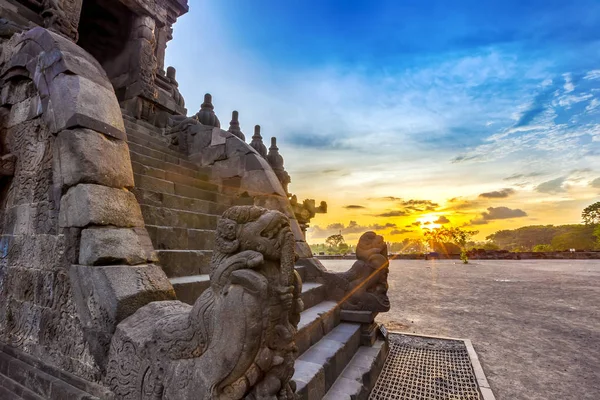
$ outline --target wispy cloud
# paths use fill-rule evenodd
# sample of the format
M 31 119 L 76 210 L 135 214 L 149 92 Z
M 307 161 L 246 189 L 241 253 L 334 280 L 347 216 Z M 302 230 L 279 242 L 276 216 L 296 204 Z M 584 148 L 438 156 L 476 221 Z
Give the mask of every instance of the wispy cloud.
M 560 178 L 553 179 L 539 184 L 535 189 L 537 192 L 544 193 L 552 194 L 564 192 L 566 191 L 564 184 L 567 178 L 568 177 L 558 177 Z
M 520 209 L 511 209 L 504 206 L 498 207 L 489 207 L 486 212 L 481 213 L 480 218 L 475 219 L 471 221 L 471 224 L 476 225 L 480 225 L 489 223 L 490 221 L 497 220 L 517 218 L 526 217 L 527 213 Z
M 507 188 L 497 191 L 495 191 L 482 193 L 477 197 L 490 199 L 499 198 L 506 198 L 514 194 L 515 190 L 511 188 Z

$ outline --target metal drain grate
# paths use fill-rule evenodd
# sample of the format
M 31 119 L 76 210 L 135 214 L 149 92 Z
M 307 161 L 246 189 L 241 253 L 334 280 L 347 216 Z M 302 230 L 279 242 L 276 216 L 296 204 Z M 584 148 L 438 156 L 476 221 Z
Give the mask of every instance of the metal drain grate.
M 370 400 L 467 400 L 482 400 L 467 348 L 463 341 L 430 338 L 390 333 L 389 337 L 390 351 L 378 380 L 370 395 Z

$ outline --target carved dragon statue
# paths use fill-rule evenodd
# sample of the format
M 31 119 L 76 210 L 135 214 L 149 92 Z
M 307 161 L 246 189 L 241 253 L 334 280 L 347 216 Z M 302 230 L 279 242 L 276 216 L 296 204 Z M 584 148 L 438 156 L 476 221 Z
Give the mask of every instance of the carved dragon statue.
M 287 217 L 282 213 L 253 206 L 237 206 L 226 210 L 218 224 L 215 248 L 211 263 L 210 286 L 192 306 L 176 301 L 153 302 L 141 308 L 137 312 L 120 323 L 112 339 L 107 370 L 107 383 L 119 399 L 153 400 L 160 399 L 250 399 L 288 400 L 295 399 L 294 384 L 290 380 L 294 371 L 294 363 L 297 353 L 294 337 L 303 306 L 300 296 L 302 289 L 301 279 L 295 269 L 294 238 Z
M 370 230 L 361 236 L 357 245 L 356 252 L 357 260 L 348 271 L 340 273 L 326 272 L 324 277 L 334 298 L 339 301 L 343 301 L 342 309 L 379 312 L 387 312 L 390 308 L 390 303 L 387 293 L 388 288 L 387 279 L 389 271 L 389 263 L 386 243 L 383 237 Z

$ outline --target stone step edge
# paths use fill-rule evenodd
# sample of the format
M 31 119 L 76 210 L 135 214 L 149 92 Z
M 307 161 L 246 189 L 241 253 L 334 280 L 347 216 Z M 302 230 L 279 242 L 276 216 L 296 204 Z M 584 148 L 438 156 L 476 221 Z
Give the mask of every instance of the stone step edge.
M 112 393 L 107 388 L 84 379 L 46 363 L 18 349 L 0 342 L 0 356 L 4 355 L 9 359 L 11 364 L 13 359 L 18 363 L 24 364 L 27 367 L 35 369 L 39 371 L 39 376 L 43 376 L 48 377 L 52 380 L 60 381 L 75 391 L 79 391 L 83 394 L 91 395 L 99 399 L 107 399 L 112 398 Z M 10 375 L 7 376 L 12 379 Z
M 177 195 L 181 197 L 184 197 L 201 200 L 210 201 L 215 203 L 219 203 L 218 201 L 206 200 L 204 198 L 187 196 L 183 196 L 176 193 L 177 190 L 192 191 L 198 191 L 202 193 L 194 196 L 206 195 L 205 196 L 211 197 L 211 195 L 216 196 L 217 199 L 224 197 L 227 201 L 231 198 L 223 194 L 217 190 L 209 190 L 201 189 L 187 185 L 182 184 L 173 182 L 158 178 L 151 177 L 151 176 L 134 173 L 134 180 L 136 184 L 136 188 L 144 189 L 150 191 L 157 193 L 172 195 Z M 141 180 L 145 180 L 143 179 L 148 179 L 147 185 L 151 184 L 152 180 L 161 181 L 155 183 L 158 184 L 165 185 L 165 187 L 171 184 L 173 185 L 173 192 L 168 191 L 162 192 L 157 192 L 149 187 L 145 185 L 140 185 Z M 178 185 L 180 189 L 175 189 L 174 185 Z
M 187 275 L 175 277 L 169 277 L 169 281 L 173 286 L 177 294 L 178 292 L 185 297 L 180 299 L 180 295 L 177 296 L 179 300 L 191 304 L 199 297 L 201 293 L 199 293 L 193 298 L 189 292 L 194 286 L 201 288 L 202 291 L 207 289 L 210 284 L 210 278 L 209 274 L 199 274 L 195 275 Z M 326 302 L 322 302 L 314 306 L 305 310 L 301 314 L 301 322 L 304 325 L 298 329 L 298 333 L 303 329 L 310 329 L 311 326 L 320 319 L 323 314 L 315 313 L 315 307 L 319 307 L 324 308 L 321 304 Z M 155 250 L 158 252 L 186 252 L 189 250 Z M 210 250 L 200 250 L 196 252 L 213 252 Z M 326 308 L 331 308 L 331 305 L 326 304 Z M 303 287 L 303 294 L 306 293 Z
M 184 196 L 176 194 L 157 192 L 152 190 L 137 186 L 135 186 L 133 191 L 137 190 L 153 194 L 160 195 L 164 195 L 178 197 L 182 199 L 192 199 L 197 201 L 201 201 L 213 204 L 215 205 L 229 208 L 231 206 L 227 206 L 215 201 L 200 199 L 192 197 Z M 224 194 L 219 193 L 218 192 L 219 196 L 228 197 L 228 196 Z M 150 204 L 144 203 L 140 203 L 140 204 L 153 206 Z M 188 211 L 183 209 L 177 209 L 175 210 Z M 169 208 L 167 207 L 161 207 L 162 208 Z M 158 207 L 157 205 L 153 207 Z
M 300 355 L 323 338 L 327 334 L 339 324 L 340 320 L 340 306 L 334 301 L 325 300 L 311 307 L 306 309 L 302 312 L 295 339 Z
M 184 174 L 177 172 L 170 171 L 163 169 L 146 165 L 137 161 L 131 160 L 132 167 L 139 166 L 136 168 L 146 168 L 150 170 L 155 174 L 162 175 L 163 173 L 165 177 L 167 173 L 181 176 L 190 179 L 196 180 L 205 183 L 212 184 L 214 185 L 213 181 L 212 183 L 207 176 L 205 180 L 197 177 L 186 174 Z M 195 172 L 192 170 L 187 169 L 186 171 L 189 171 L 190 174 L 201 174 L 201 172 Z M 157 177 L 154 175 L 150 174 L 149 176 Z M 162 179 L 161 177 L 157 179 Z
M 323 398 L 323 400 L 366 400 L 370 394 L 376 383 L 382 370 L 389 351 L 389 343 L 382 339 L 378 339 L 371 347 L 365 346 L 360 347 Z
M 148 122 L 134 117 L 127 112 L 123 112 L 123 109 L 121 109 L 123 119 L 133 123 L 138 124 L 150 130 L 153 130 L 157 132 L 162 132 L 162 128 L 156 127 L 158 126 L 153 125 Z
M 188 160 L 187 155 L 169 147 L 167 143 L 155 138 L 154 137 L 143 132 L 128 128 L 127 131 L 127 141 L 135 144 L 139 146 L 145 147 L 151 149 L 155 151 L 161 152 L 171 156 L 182 158 Z
M 324 284 L 316 282 L 303 282 L 302 291 L 302 298 L 306 309 L 310 308 L 320 303 L 326 299 L 326 287 Z
M 218 185 L 208 180 L 199 179 L 192 176 L 182 174 L 175 172 L 163 170 L 158 168 L 145 165 L 134 160 L 132 160 L 132 168 L 134 168 L 134 174 L 152 177 L 156 179 L 159 179 L 176 184 L 184 185 L 196 188 L 202 190 L 214 191 L 220 193 Z M 157 173 L 161 171 L 165 173 L 163 177 L 159 176 L 163 174 Z M 144 169 L 148 169 L 150 171 L 145 171 Z
M 201 167 L 193 163 L 182 158 L 179 158 L 180 163 L 182 161 L 184 162 L 182 163 L 175 164 L 173 163 L 165 160 L 161 160 L 144 154 L 141 154 L 135 151 L 136 150 L 129 149 L 131 155 L 139 157 L 146 157 L 158 162 L 163 163 L 187 169 L 192 171 L 196 171 L 196 168 L 201 168 Z
M 333 385 L 347 364 L 354 356 L 360 345 L 360 324 L 352 323 L 341 323 L 296 359 L 295 366 L 296 370 L 292 379 L 296 382 L 297 387 L 296 392 L 304 400 L 321 399 Z
M 181 212 L 200 215 L 205 216 L 216 217 L 221 218 L 221 214 L 214 214 L 204 213 L 186 210 L 182 209 L 165 207 L 161 207 L 143 203 L 139 203 L 141 207 L 151 207 L 155 209 L 162 209 L 169 210 L 177 212 Z M 204 230 L 211 231 L 211 229 L 193 228 L 186 228 L 189 229 Z M 149 224 L 147 225 L 154 226 L 159 226 L 161 225 L 157 225 Z M 217 204 L 219 203 L 213 202 Z M 174 226 L 171 227 L 175 228 Z
M 3 389 L 13 396 L 8 398 L 10 400 L 14 399 L 15 400 L 19 399 L 28 400 L 44 400 L 43 398 L 21 384 L 5 375 L 0 374 L 0 389 Z M 0 399 L 4 399 L 3 395 L 2 390 L 0 390 Z

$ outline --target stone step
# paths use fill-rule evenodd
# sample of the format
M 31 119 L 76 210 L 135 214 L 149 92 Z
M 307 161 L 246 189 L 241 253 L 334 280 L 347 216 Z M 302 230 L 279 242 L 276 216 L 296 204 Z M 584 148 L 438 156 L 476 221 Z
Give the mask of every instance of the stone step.
M 197 212 L 207 214 L 221 216 L 223 212 L 229 208 L 233 200 L 224 195 L 218 195 L 217 200 L 221 202 L 216 202 L 164 193 L 154 191 L 138 187 L 132 190 L 139 203 L 151 206 L 170 208 L 185 211 Z
M 98 400 L 106 397 L 110 394 L 106 389 L 95 384 L 84 380 L 50 365 L 44 364 L 39 360 L 21 351 L 0 343 L 0 387 L 4 388 L 6 392 L 11 392 L 22 398 L 35 400 L 40 399 Z
M 203 291 L 209 287 L 210 258 L 213 251 L 203 251 L 203 256 L 195 255 L 186 250 L 172 251 L 162 251 L 157 251 L 162 266 L 174 287 L 178 299 L 192 305 Z M 302 313 L 298 331 L 301 336 L 309 338 L 312 333 L 316 341 L 335 326 L 336 320 L 332 320 L 332 314 L 326 314 L 330 309 L 331 304 L 321 304 L 308 313 L 308 308 Z M 309 299 L 305 296 L 315 296 L 312 287 L 319 289 L 323 285 L 316 283 L 308 283 L 308 290 L 306 282 L 303 286 L 302 298 L 305 303 Z M 307 339 L 302 350 L 303 351 L 310 347 L 310 339 Z M 193 259 L 196 257 L 205 257 L 204 260 Z M 339 312 L 337 312 L 337 322 L 339 322 Z M 321 324 L 321 329 L 316 327 Z M 320 337 L 318 332 L 322 332 Z
M 133 122 L 126 119 L 124 119 L 124 125 L 129 136 L 129 132 L 142 133 L 153 138 L 157 141 L 169 147 L 171 141 L 170 137 L 164 134 L 165 130 L 158 128 L 150 128 L 137 122 Z
M 337 379 L 323 398 L 323 400 L 367 400 L 383 368 L 389 349 L 389 345 L 384 339 L 378 339 L 371 347 L 367 346 L 361 346 Z
M 308 309 L 320 303 L 326 299 L 326 286 L 320 283 L 314 282 L 304 282 L 302 288 L 302 299 L 304 304 L 304 308 Z
M 154 247 L 157 250 L 213 250 L 215 242 L 215 230 L 191 229 L 150 225 L 147 224 L 146 227 Z
M 187 161 L 180 159 L 177 164 L 167 162 L 140 154 L 130 149 L 130 155 L 132 160 L 146 166 L 177 173 L 196 178 L 196 179 L 209 181 L 210 174 L 210 170 L 205 167 L 198 166 L 194 164 L 191 166 L 187 165 Z
M 124 123 L 133 123 L 146 129 L 151 131 L 158 132 L 162 132 L 162 129 L 155 126 L 146 121 L 138 119 L 137 119 L 129 114 L 130 113 L 124 112 L 126 113 L 122 113 L 123 117 Z
M 203 190 L 210 191 L 219 192 L 219 186 L 204 179 L 204 180 L 170 171 L 166 171 L 163 169 L 145 165 L 134 160 L 132 163 L 133 173 L 142 176 L 147 176 L 165 181 L 170 182 L 174 185 L 179 184 Z
M 295 269 L 299 274 L 302 280 L 302 282 L 305 282 L 307 273 L 306 272 L 306 267 L 304 266 L 300 266 L 296 265 L 295 268 Z
M 186 250 L 156 250 L 160 264 L 168 278 L 173 278 L 202 275 L 210 273 L 210 262 L 212 255 L 212 250 Z
M 208 274 L 200 274 L 202 275 L 187 276 L 183 277 L 171 278 L 170 281 L 173 286 L 176 293 L 177 299 L 188 304 L 193 304 L 203 291 L 207 289 L 210 285 L 210 279 Z
M 176 195 L 185 197 L 226 204 L 232 201 L 226 196 L 222 195 L 215 190 L 212 191 L 200 189 L 179 184 L 147 175 L 142 175 L 134 173 L 134 181 L 136 186 L 140 188 L 155 192 Z
M 216 230 L 217 222 L 220 217 L 216 215 L 200 213 L 189 211 L 173 209 L 162 207 L 157 207 L 146 205 L 140 205 L 142 213 L 145 223 L 149 225 L 182 228 L 188 229 L 211 230 Z
M 186 155 L 182 153 L 177 150 L 170 148 L 167 143 L 160 139 L 159 139 L 137 130 L 127 128 L 127 141 L 131 143 L 165 153 L 174 156 L 179 157 L 186 158 Z
M 340 323 L 319 341 L 298 357 L 295 363 L 295 372 L 293 378 L 297 386 L 296 392 L 301 400 L 321 400 L 326 393 L 333 385 L 348 363 L 353 357 L 360 344 L 360 324 L 350 323 Z
M 162 161 L 169 162 L 173 164 L 179 164 L 180 159 L 179 155 L 173 155 L 147 147 L 137 144 L 133 142 L 128 142 L 129 150 L 139 154 L 154 158 Z
M 335 327 L 340 323 L 340 310 L 336 301 L 324 301 L 314 306 L 306 309 L 301 314 L 301 318 L 298 325 L 298 331 L 296 335 L 296 344 L 299 350 L 299 354 L 301 354 L 320 340 Z
M 0 399 L 5 400 L 44 400 L 44 399 L 25 387 L 21 385 L 15 381 L 4 375 L 0 373 Z

